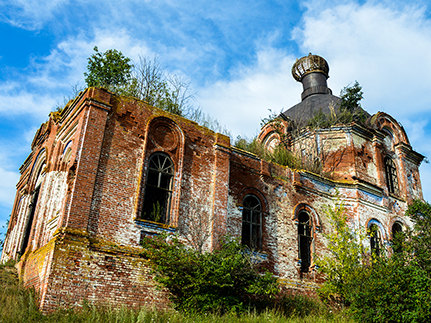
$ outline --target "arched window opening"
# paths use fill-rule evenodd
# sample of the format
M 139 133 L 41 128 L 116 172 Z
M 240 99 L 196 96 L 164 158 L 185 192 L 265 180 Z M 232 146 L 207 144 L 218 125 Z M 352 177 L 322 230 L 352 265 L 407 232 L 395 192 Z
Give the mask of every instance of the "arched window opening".
M 28 215 L 24 228 L 24 233 L 20 248 L 18 254 L 23 255 L 28 245 L 34 220 L 36 210 L 38 202 L 39 195 L 41 187 L 42 181 L 46 173 L 45 172 L 46 163 L 42 162 L 40 165 L 35 178 L 35 188 L 33 192 L 33 196 L 31 202 L 29 206 Z
M 155 153 L 150 157 L 149 162 L 144 195 L 144 199 L 141 217 L 142 219 L 160 223 L 169 224 L 170 219 L 169 217 L 171 196 L 172 194 L 172 185 L 174 174 L 174 166 L 172 161 L 167 155 L 160 153 Z
M 392 247 L 394 252 L 401 252 L 402 250 L 403 231 L 403 227 L 401 223 L 397 221 L 397 222 L 394 223 L 392 227 Z
M 39 196 L 40 190 L 40 185 L 38 185 L 34 191 L 33 195 L 29 208 L 28 216 L 24 227 L 24 233 L 19 252 L 17 252 L 21 255 L 24 254 L 25 250 L 26 250 L 28 245 L 32 227 L 33 225 L 36 208 Z
M 397 177 L 397 173 L 396 169 L 395 164 L 391 158 L 386 156 L 384 160 L 385 166 L 386 180 L 389 193 L 393 193 L 394 194 L 399 195 L 399 189 Z
M 381 233 L 378 225 L 374 223 L 370 225 L 369 229 L 370 243 L 371 253 L 376 256 L 378 256 L 381 254 L 382 246 L 382 242 Z
M 70 140 L 66 145 L 63 151 L 63 160 L 66 164 L 67 163 L 71 160 L 70 159 L 72 151 L 72 140 Z
M 308 272 L 311 264 L 311 250 L 313 238 L 313 226 L 312 219 L 306 211 L 301 211 L 298 216 L 298 244 L 299 244 L 298 248 L 299 252 L 300 268 L 301 272 Z
M 242 221 L 242 244 L 245 245 L 254 250 L 261 250 L 262 226 L 262 209 L 260 201 L 255 195 L 249 195 L 244 198 L 243 202 Z

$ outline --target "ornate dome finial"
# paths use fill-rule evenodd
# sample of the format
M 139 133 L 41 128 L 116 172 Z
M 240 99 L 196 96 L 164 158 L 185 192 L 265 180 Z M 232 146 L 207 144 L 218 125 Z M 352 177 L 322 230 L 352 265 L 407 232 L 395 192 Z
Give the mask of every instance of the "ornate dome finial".
M 326 79 L 329 78 L 329 66 L 325 59 L 317 55 L 312 55 L 310 52 L 309 55 L 296 60 L 292 68 L 292 75 L 296 81 L 301 82 L 304 76 L 310 73 L 315 72 L 319 72 L 325 75 Z

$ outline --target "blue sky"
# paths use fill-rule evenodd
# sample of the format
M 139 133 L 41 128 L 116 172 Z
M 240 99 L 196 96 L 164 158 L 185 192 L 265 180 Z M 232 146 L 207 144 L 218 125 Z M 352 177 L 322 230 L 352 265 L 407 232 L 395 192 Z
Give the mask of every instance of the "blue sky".
M 73 85 L 83 86 L 87 60 L 96 44 L 102 52 L 113 47 L 137 62 L 139 55 L 152 57 L 156 55 L 168 71 L 182 75 L 190 81 L 192 91 L 195 95 L 194 105 L 216 118 L 229 129 L 234 137 L 238 135 L 255 136 L 258 132 L 261 119 L 268 115 L 268 109 L 277 112 L 287 109 L 300 101 L 301 85 L 293 80 L 290 70 L 296 58 L 312 53 L 323 56 L 330 65 L 329 86 L 336 95 L 345 86 L 357 80 L 363 87 L 364 94 L 363 107 L 370 113 L 384 111 L 395 117 L 405 128 L 414 150 L 431 157 L 431 7 L 428 1 L 352 1 L 322 1 L 253 0 L 231 1 L 134 0 L 127 1 L 55 0 L 24 0 L 0 1 L 0 179 L 0 226 L 4 225 L 10 214 L 19 175 L 18 169 L 30 152 L 30 145 L 35 132 L 41 123 L 47 120 L 49 112 L 71 94 Z M 421 165 L 421 176 L 425 199 L 431 202 L 431 164 Z

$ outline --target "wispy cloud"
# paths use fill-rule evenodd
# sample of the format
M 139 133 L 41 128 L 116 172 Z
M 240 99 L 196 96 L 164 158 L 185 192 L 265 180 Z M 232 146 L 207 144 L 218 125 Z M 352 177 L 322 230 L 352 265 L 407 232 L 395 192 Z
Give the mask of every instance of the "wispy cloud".
M 331 69 L 331 83 L 337 90 L 356 79 L 363 85 L 365 93 L 364 104 L 373 112 L 382 109 L 398 117 L 408 113 L 428 110 L 431 103 L 431 97 L 420 93 L 426 93 L 431 86 L 431 80 L 428 76 L 431 71 L 431 62 L 427 57 L 427 53 L 431 52 L 431 20 L 426 17 L 424 8 L 405 5 L 402 11 L 379 4 L 369 3 L 362 5 L 350 3 L 332 7 L 321 12 L 306 13 L 303 26 L 295 30 L 294 38 L 300 45 L 305 54 L 310 51 L 321 54 L 328 59 Z
M 18 172 L 10 171 L 4 169 L 0 166 L 0 178 L 2 179 L 0 182 L 0 206 L 7 207 L 11 207 L 14 201 L 15 194 L 16 190 L 15 186 L 18 181 L 20 176 Z
M 0 85 L 0 115 L 5 116 L 13 116 L 25 114 L 31 116 L 38 116 L 41 118 L 46 118 L 49 112 L 55 104 L 55 99 L 47 95 L 37 95 L 21 90 L 19 84 L 6 84 Z
M 406 4 L 401 2 L 385 1 L 379 3 L 371 1 L 361 4 L 354 2 L 341 2 L 337 5 L 327 6 L 325 10 L 315 10 L 316 6 L 309 6 L 303 17 L 303 23 L 294 30 L 293 38 L 299 45 L 304 54 L 311 52 L 324 56 L 328 61 L 331 69 L 329 83 L 336 94 L 343 87 L 357 79 L 363 87 L 364 93 L 363 107 L 371 113 L 382 111 L 389 113 L 404 124 L 414 149 L 425 155 L 431 154 L 431 149 L 428 143 L 431 141 L 431 127 L 426 116 L 431 110 L 431 98 L 428 94 L 431 84 L 431 62 L 428 58 L 428 54 L 431 50 L 431 20 L 427 14 L 426 7 L 420 2 Z M 426 164 L 421 167 L 422 171 L 422 183 L 427 200 L 431 200 L 431 183 L 425 179 L 431 172 L 430 164 Z M 325 1 L 311 1 L 322 5 Z
M 39 29 L 47 21 L 53 18 L 55 13 L 61 10 L 62 6 L 70 2 L 67 0 L 51 0 L 47 1 L 29 0 L 14 0 L 13 2 L 5 1 L 0 3 L 0 16 L 3 21 L 18 27 L 31 30 Z
M 232 130 L 234 136 L 239 135 L 253 136 L 260 127 L 260 120 L 268 116 L 270 108 L 273 112 L 279 112 L 288 108 L 299 101 L 301 90 L 301 86 L 294 81 L 291 75 L 291 67 L 295 60 L 294 56 L 285 52 L 271 48 L 256 52 L 256 61 L 249 66 L 238 66 L 231 71 L 231 81 L 218 81 L 199 90 L 198 101 L 204 110 L 211 112 L 223 124 Z

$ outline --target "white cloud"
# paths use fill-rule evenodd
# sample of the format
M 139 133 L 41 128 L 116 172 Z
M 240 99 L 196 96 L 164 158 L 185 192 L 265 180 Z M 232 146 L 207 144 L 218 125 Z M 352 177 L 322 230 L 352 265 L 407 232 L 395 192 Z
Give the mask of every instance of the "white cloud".
M 329 6 L 324 10 L 312 10 L 311 4 L 303 19 L 303 25 L 294 31 L 293 38 L 300 46 L 304 54 L 311 52 L 321 55 L 327 59 L 331 69 L 328 84 L 336 94 L 343 87 L 356 80 L 363 86 L 364 94 L 363 107 L 369 112 L 385 111 L 404 123 L 413 148 L 423 154 L 427 155 L 431 154 L 430 142 L 431 135 L 427 119 L 422 117 L 431 111 L 431 97 L 428 92 L 431 87 L 431 61 L 428 57 L 431 50 L 431 21 L 426 15 L 426 8 L 408 4 L 408 5 L 386 1 L 385 4 L 370 1 L 362 5 L 352 2 Z M 431 168 L 429 164 L 421 166 L 422 182 L 425 198 L 431 200 L 431 183 L 428 179 L 431 172 Z M 419 117 L 420 121 L 412 121 Z
M 344 86 L 356 79 L 364 87 L 364 105 L 372 112 L 383 110 L 396 116 L 401 116 L 412 112 L 427 111 L 431 103 L 431 97 L 426 94 L 431 85 L 431 61 L 427 57 L 427 53 L 431 52 L 431 21 L 425 17 L 425 9 L 412 6 L 405 6 L 401 12 L 378 4 L 368 4 L 360 5 L 353 3 L 332 7 L 321 12 L 305 15 L 303 27 L 294 31 L 294 39 L 298 42 L 305 53 L 312 52 L 323 56 L 328 60 L 331 70 L 331 84 L 337 92 Z
M 69 0 L 51 0 L 47 1 L 33 0 L 14 0 L 13 3 L 6 1 L 4 3 L 0 3 L 0 8 L 3 13 L 0 17 L 7 22 L 15 26 L 31 30 L 40 28 L 43 23 L 52 18 L 57 11 L 61 10 L 61 7 L 69 2 Z
M 0 179 L 1 177 L 0 186 L 0 205 L 2 206 L 11 207 L 14 201 L 16 190 L 15 186 L 19 179 L 19 174 L 20 173 L 6 170 L 0 167 Z
M 29 115 L 37 116 L 40 118 L 46 118 L 56 103 L 54 99 L 47 95 L 35 95 L 21 90 L 17 87 L 11 86 L 9 84 L 5 86 L 0 86 L 0 115 L 4 115 L 11 116 L 24 114 Z
M 256 62 L 251 66 L 241 66 L 232 71 L 232 79 L 227 81 L 219 81 L 204 88 L 198 89 L 199 96 L 197 99 L 204 111 L 209 113 L 216 118 L 231 131 L 234 136 L 239 135 L 253 136 L 260 130 L 260 119 L 268 116 L 270 108 L 273 112 L 279 112 L 286 109 L 299 102 L 302 89 L 300 84 L 296 83 L 291 76 L 291 67 L 295 61 L 294 57 L 283 52 L 270 48 L 258 52 Z

